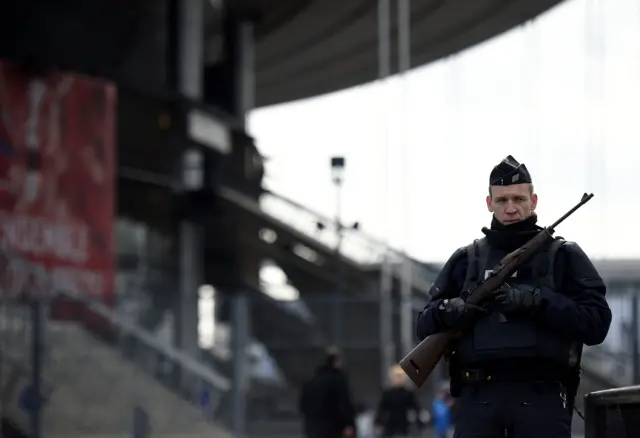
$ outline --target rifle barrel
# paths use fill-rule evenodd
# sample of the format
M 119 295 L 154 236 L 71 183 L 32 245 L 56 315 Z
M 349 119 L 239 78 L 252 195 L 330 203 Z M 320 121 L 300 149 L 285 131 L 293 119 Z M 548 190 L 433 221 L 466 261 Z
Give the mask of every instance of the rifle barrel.
M 594 195 L 593 193 L 589 194 L 585 193 L 582 198 L 581 201 L 566 213 L 563 216 L 550 226 L 546 228 L 549 232 L 553 233 L 556 227 L 575 212 L 577 210 L 589 201 Z

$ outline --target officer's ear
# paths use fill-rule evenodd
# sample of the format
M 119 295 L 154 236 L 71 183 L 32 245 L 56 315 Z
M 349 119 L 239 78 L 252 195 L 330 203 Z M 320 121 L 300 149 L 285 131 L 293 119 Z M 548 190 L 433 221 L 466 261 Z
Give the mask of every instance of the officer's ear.
M 533 193 L 531 197 L 532 212 L 533 211 L 535 211 L 538 202 L 538 198 L 537 194 Z
M 491 195 L 487 195 L 486 200 L 487 207 L 489 212 L 493 212 L 492 201 Z

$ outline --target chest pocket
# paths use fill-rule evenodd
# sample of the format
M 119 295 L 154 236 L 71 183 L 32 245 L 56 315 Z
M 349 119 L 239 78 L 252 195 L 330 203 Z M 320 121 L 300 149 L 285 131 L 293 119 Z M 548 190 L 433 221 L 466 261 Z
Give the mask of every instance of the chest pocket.
M 470 355 L 469 359 L 474 362 L 507 358 L 522 358 L 533 357 L 539 355 L 540 336 L 543 336 L 530 318 L 523 316 L 506 316 L 499 312 L 490 302 L 487 306 L 491 313 L 480 318 L 472 330 L 467 336 L 468 348 L 466 353 Z M 522 266 L 509 283 L 514 286 L 521 284 L 534 284 L 538 286 L 553 286 L 553 260 L 556 252 L 561 244 L 554 243 L 546 250 L 541 252 L 530 262 Z M 468 247 L 469 266 L 465 283 L 465 290 L 470 290 L 484 280 L 487 271 L 496 265 L 506 254 L 501 251 L 492 249 L 485 240 L 481 239 Z
M 530 320 L 522 317 L 507 317 L 498 311 L 495 306 L 490 303 L 486 306 L 491 312 L 478 320 L 473 331 L 473 348 L 476 354 L 482 355 L 495 353 L 501 357 L 505 354 L 509 357 L 520 356 L 518 350 L 522 350 L 522 354 L 526 356 L 528 351 L 534 349 L 537 344 L 537 331 L 532 329 Z M 480 264 L 483 275 L 497 264 L 504 254 L 500 251 L 487 248 L 482 251 L 488 254 L 480 254 L 480 258 L 484 265 Z M 528 264 L 521 267 L 508 282 L 513 285 L 531 281 L 533 272 L 533 264 Z

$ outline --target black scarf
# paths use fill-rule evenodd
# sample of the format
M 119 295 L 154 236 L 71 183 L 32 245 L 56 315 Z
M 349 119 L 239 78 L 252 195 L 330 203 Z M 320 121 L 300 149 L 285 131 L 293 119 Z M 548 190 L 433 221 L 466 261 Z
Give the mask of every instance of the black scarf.
M 538 233 L 542 228 L 536 225 L 538 216 L 534 213 L 529 217 L 521 221 L 507 225 L 500 223 L 494 216 L 491 223 L 491 228 L 482 227 L 482 231 L 485 235 L 491 247 L 511 252 L 526 243 Z

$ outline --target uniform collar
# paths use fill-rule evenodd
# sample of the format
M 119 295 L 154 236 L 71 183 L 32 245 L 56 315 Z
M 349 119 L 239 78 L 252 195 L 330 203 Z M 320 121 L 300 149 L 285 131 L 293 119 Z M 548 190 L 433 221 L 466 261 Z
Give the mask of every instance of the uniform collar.
M 537 221 L 537 215 L 533 215 L 517 223 L 506 225 L 500 223 L 494 216 L 491 223 L 491 228 L 483 227 L 482 231 L 485 235 L 491 247 L 508 251 L 513 251 L 527 242 L 537 234 L 542 228 L 536 225 Z

